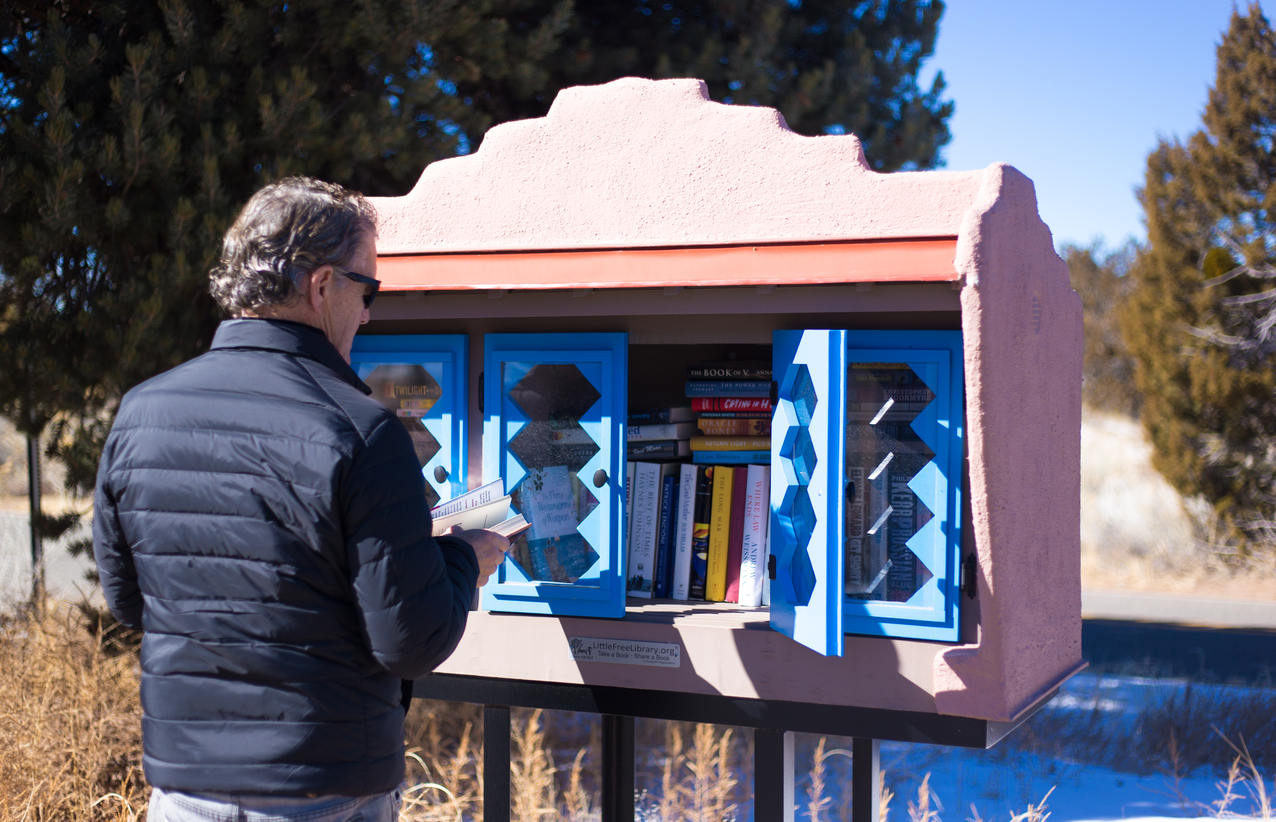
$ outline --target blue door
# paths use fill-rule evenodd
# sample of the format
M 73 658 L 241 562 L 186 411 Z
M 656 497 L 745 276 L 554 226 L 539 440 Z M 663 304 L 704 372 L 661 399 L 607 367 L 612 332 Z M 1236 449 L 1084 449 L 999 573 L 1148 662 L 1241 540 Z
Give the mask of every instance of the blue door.
M 431 507 L 466 490 L 466 454 L 468 338 L 464 335 L 358 335 L 354 339 L 350 362 L 358 375 L 373 390 L 372 397 L 394 411 L 410 435 L 427 484 L 427 498 Z
M 624 445 L 627 402 L 627 334 L 490 334 L 484 337 L 484 482 L 502 478 L 513 509 L 526 517 L 532 527 L 515 541 L 506 561 L 483 589 L 482 607 L 490 611 L 621 618 L 625 611 L 624 538 Z
M 956 570 L 959 566 L 963 404 L 960 332 L 850 331 L 775 331 L 772 368 L 780 385 L 772 438 L 772 553 L 776 556 L 771 591 L 771 626 L 821 654 L 841 655 L 843 633 L 945 641 L 958 641 L 958 604 Z

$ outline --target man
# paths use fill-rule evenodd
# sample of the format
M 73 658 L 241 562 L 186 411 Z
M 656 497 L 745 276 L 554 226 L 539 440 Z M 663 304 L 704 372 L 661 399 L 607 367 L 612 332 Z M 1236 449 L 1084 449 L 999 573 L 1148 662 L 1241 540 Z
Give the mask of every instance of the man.
M 374 210 L 360 195 L 318 181 L 291 177 L 254 195 L 225 237 L 221 264 L 210 274 L 212 295 L 233 318 L 219 326 L 209 353 L 138 386 L 124 397 L 102 455 L 93 517 L 95 554 L 108 606 L 122 623 L 144 629 L 141 652 L 144 770 L 153 789 L 150 821 L 243 818 L 246 813 L 319 822 L 396 820 L 403 772 L 403 685 L 445 660 L 460 639 L 475 588 L 496 569 L 509 542 L 488 531 L 460 531 L 434 540 L 420 467 L 405 428 L 370 393 L 348 364 L 352 341 L 377 291 Z

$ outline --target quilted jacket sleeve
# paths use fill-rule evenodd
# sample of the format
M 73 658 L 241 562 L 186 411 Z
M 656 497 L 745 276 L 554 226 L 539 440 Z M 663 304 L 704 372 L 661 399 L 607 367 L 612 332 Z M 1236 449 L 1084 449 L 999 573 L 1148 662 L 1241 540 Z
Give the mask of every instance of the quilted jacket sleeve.
M 142 628 L 142 598 L 131 550 L 124 538 L 119 521 L 115 493 L 111 486 L 110 473 L 114 444 L 109 438 L 100 462 L 96 483 L 93 520 L 93 540 L 94 554 L 101 585 L 108 607 L 117 620 L 129 627 L 136 629 Z
M 416 679 L 434 669 L 454 650 L 463 632 L 477 580 L 478 564 L 470 545 L 454 537 L 433 538 L 423 479 L 408 433 L 394 417 L 388 417 L 375 428 L 354 460 L 342 488 L 347 556 L 359 618 L 373 657 L 392 674 L 404 679 Z

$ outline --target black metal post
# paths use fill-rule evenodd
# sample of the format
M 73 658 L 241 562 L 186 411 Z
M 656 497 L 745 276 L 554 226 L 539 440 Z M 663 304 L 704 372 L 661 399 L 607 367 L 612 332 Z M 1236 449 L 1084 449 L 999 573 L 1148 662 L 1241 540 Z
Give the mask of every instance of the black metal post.
M 601 822 L 634 822 L 635 814 L 634 792 L 635 786 L 635 721 L 633 716 L 602 715 Z
M 509 822 L 511 814 L 510 721 L 510 708 L 505 706 L 484 705 L 484 748 L 483 761 L 484 793 L 484 822 Z
M 27 435 L 29 497 L 29 516 L 32 570 L 32 604 L 37 610 L 43 607 L 45 584 L 42 539 L 39 528 L 39 522 L 41 507 L 41 482 L 39 436 Z
M 880 760 L 879 741 L 875 739 L 854 738 L 852 742 L 852 822 L 879 822 L 881 788 L 880 777 Z
M 754 822 L 794 822 L 794 736 L 792 732 L 766 729 L 754 729 Z

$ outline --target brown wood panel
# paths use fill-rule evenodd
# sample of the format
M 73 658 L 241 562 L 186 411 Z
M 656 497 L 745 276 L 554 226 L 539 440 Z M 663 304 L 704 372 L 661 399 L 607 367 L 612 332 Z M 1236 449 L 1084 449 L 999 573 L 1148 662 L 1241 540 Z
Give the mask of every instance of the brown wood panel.
M 820 284 L 870 282 L 950 282 L 960 279 L 954 265 L 956 241 L 955 237 L 905 240 L 641 249 L 379 256 L 378 275 L 387 291 L 444 291 L 668 287 Z

